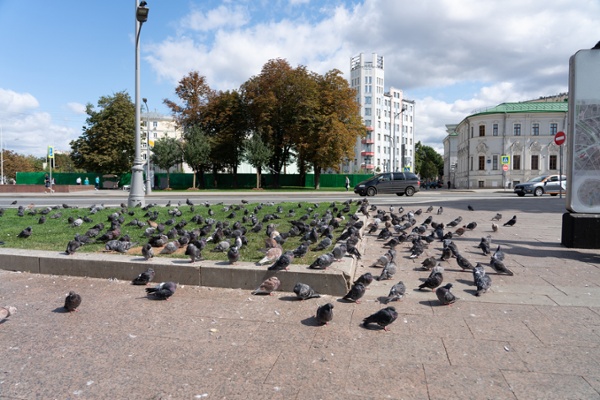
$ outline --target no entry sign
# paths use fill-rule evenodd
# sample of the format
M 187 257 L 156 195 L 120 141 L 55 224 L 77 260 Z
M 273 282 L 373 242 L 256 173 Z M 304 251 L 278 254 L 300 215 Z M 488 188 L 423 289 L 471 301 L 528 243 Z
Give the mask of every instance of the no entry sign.
M 560 131 L 559 133 L 558 131 L 554 137 L 554 140 L 555 144 L 560 146 L 561 145 L 566 141 L 566 135 L 564 132 Z

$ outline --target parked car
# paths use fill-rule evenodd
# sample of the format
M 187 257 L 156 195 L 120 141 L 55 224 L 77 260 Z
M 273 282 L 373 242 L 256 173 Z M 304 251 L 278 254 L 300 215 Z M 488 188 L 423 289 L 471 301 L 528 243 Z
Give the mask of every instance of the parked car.
M 532 194 L 535 196 L 541 196 L 544 194 L 550 194 L 551 196 L 555 196 L 560 193 L 562 187 L 563 193 L 566 189 L 567 178 L 564 174 L 559 179 L 559 175 L 543 175 L 532 179 L 527 182 L 515 185 L 514 189 L 514 193 L 521 197 L 527 194 Z
M 418 176 L 411 172 L 389 172 L 376 175 L 369 179 L 359 183 L 354 189 L 354 193 L 358 194 L 361 196 L 374 196 L 377 194 L 394 194 L 401 196 L 405 194 L 408 196 L 412 196 L 415 192 L 419 191 L 420 185 L 420 181 Z

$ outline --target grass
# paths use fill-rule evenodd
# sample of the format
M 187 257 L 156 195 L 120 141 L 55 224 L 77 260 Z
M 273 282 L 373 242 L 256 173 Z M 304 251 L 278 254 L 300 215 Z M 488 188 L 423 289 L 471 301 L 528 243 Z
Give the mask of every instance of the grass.
M 39 221 L 44 209 L 31 205 L 25 207 L 24 216 L 17 216 L 17 208 L 5 208 L 0 219 L 0 241 L 4 242 L 3 247 L 25 249 L 65 252 L 67 244 L 77 233 L 81 235 L 98 223 L 104 223 L 105 228 L 96 239 L 110 228 L 109 216 L 117 211 L 125 218 L 121 226 L 121 235 L 128 235 L 137 245 L 129 251 L 127 255 L 141 255 L 141 248 L 148 240 L 143 233 L 148 226 L 140 227 L 127 225 L 135 219 L 147 222 L 146 210 L 139 208 L 106 208 L 94 214 L 90 213 L 90 208 L 65 208 L 56 205 L 46 215 L 46 222 L 40 225 Z M 163 223 L 169 219 L 174 219 L 176 224 L 183 221 L 189 222 L 184 228 L 189 231 L 203 227 L 204 223 L 199 225 L 190 221 L 194 215 L 226 222 L 231 226 L 238 220 L 247 230 L 248 245 L 241 248 L 239 261 L 256 262 L 265 255 L 261 250 L 265 248 L 266 228 L 269 223 L 274 223 L 278 232 L 287 232 L 292 226 L 291 222 L 306 214 L 310 216 L 305 222 L 309 223 L 317 215 L 322 218 L 327 210 L 335 207 L 340 210 L 344 207 L 342 202 L 332 203 L 262 203 L 240 204 L 212 204 L 208 206 L 198 204 L 193 206 L 176 204 L 170 207 L 159 205 L 149 208 L 149 211 L 157 211 L 159 215 L 155 222 Z M 249 221 L 242 223 L 245 212 L 249 215 L 255 214 L 261 223 L 266 214 L 274 214 L 279 218 L 263 223 L 263 229 L 257 233 L 249 231 L 253 224 Z M 206 260 L 227 261 L 227 252 L 212 252 L 215 244 L 209 243 L 202 252 L 202 258 Z M 331 250 L 332 246 L 324 251 L 309 251 L 305 257 L 293 261 L 297 264 L 309 264 L 320 255 Z M 77 252 L 103 252 L 105 248 L 103 241 L 82 246 Z M 289 237 L 283 246 L 283 250 L 293 250 L 301 243 L 302 237 Z M 80 227 L 72 227 L 68 218 L 82 218 L 88 216 L 92 222 L 84 222 Z M 155 249 L 156 257 L 186 258 L 183 248 L 173 255 L 159 255 L 160 248 Z M 18 238 L 19 233 L 28 226 L 32 227 L 33 232 L 29 238 Z M 356 212 L 358 204 L 351 204 L 349 213 L 343 215 L 347 216 Z M 171 216 L 168 212 L 177 209 L 183 214 L 178 217 Z M 340 235 L 345 227 L 345 222 L 334 233 L 334 238 Z M 209 210 L 213 211 L 215 215 L 209 216 Z M 235 217 L 231 217 L 231 212 L 235 212 Z M 290 215 L 290 209 L 296 214 Z M 169 225 L 166 230 L 174 227 Z

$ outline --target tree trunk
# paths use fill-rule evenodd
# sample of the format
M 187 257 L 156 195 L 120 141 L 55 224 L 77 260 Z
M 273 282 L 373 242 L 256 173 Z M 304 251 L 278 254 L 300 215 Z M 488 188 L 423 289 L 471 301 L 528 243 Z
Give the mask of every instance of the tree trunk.
M 217 173 L 218 173 L 217 168 L 215 165 L 213 165 L 212 170 L 213 184 L 213 188 L 216 189 L 218 188 Z
M 237 170 L 237 166 L 233 166 L 233 184 L 234 188 L 238 189 L 238 181 Z
M 261 182 L 260 184 L 261 176 L 261 168 L 259 167 L 260 168 L 256 168 L 256 188 L 259 189 L 261 188 Z
M 319 166 L 315 165 L 314 166 L 314 186 L 316 190 L 319 190 L 320 188 L 320 180 L 321 170 Z
M 195 189 L 196 187 L 196 171 L 193 172 L 193 177 L 192 188 Z
M 198 170 L 199 178 L 199 185 L 201 189 L 206 189 L 205 182 L 205 172 L 203 167 L 202 167 Z
M 167 188 L 165 189 L 170 189 L 170 169 L 167 169 Z

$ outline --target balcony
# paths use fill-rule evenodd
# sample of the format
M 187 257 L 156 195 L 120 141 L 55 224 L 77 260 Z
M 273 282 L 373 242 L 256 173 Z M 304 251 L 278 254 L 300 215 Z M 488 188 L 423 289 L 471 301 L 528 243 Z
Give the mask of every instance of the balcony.
M 375 153 L 372 151 L 362 151 L 361 154 L 361 156 L 374 156 Z
M 369 131 L 373 131 L 375 129 L 371 126 L 369 126 L 365 128 L 367 129 L 365 130 Z
M 374 139 L 370 138 L 364 138 L 366 139 L 362 139 L 361 143 L 364 144 L 374 144 Z
M 367 164 L 363 167 L 366 167 L 364 168 L 370 170 L 374 169 L 374 165 L 372 164 Z

